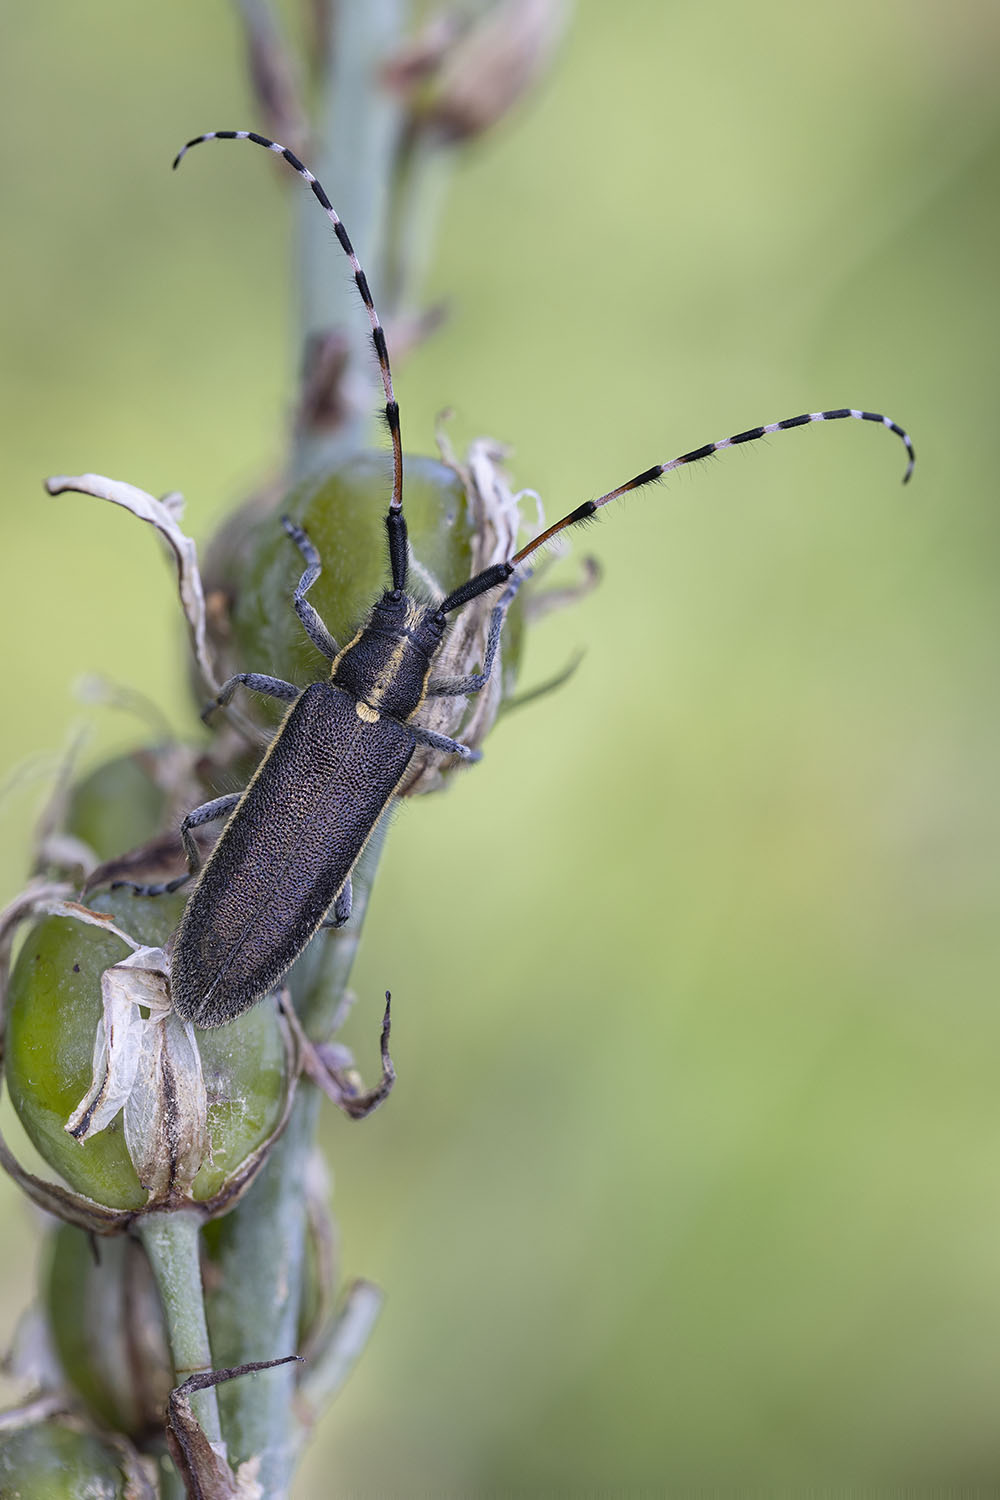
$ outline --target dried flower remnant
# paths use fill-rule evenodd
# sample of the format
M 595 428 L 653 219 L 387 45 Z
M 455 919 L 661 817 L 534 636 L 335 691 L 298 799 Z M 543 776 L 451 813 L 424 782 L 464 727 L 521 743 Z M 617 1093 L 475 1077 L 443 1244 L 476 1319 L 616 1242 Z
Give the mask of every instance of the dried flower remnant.
M 143 945 L 123 928 L 120 917 L 136 903 L 117 894 L 109 903 L 116 915 L 94 911 L 72 900 L 68 886 L 35 884 L 0 917 L 0 988 L 10 996 L 6 1024 L 6 1076 L 13 1104 L 34 1146 L 75 1192 L 27 1173 L 0 1141 L 0 1160 L 31 1197 L 59 1216 L 101 1234 L 127 1229 L 141 1214 L 185 1205 L 205 1218 L 226 1210 L 250 1184 L 288 1119 L 299 1069 L 297 1045 L 284 1016 L 271 1005 L 248 1018 L 248 1029 L 223 1040 L 198 1035 L 174 1013 L 169 998 L 169 963 L 164 951 Z M 10 952 L 17 927 L 33 923 L 11 974 Z M 123 944 L 131 951 L 123 960 L 114 953 Z
M 407 95 L 410 104 L 412 128 L 447 142 L 463 142 L 484 134 L 517 105 L 547 71 L 567 26 L 568 6 L 560 0 L 500 0 L 464 28 L 453 18 L 438 18 L 406 48 L 400 50 L 384 68 L 385 81 Z

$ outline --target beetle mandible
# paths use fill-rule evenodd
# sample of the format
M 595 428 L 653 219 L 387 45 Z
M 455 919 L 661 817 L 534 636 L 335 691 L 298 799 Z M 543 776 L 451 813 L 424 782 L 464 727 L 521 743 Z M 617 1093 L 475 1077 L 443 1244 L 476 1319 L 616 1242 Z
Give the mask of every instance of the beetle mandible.
M 352 639 L 340 649 L 306 595 L 320 574 L 320 559 L 305 533 L 286 518 L 283 523 L 306 563 L 293 597 L 294 608 L 310 640 L 331 662 L 330 677 L 304 688 L 255 671 L 238 673 L 226 682 L 208 711 L 228 703 L 238 685 L 293 704 L 245 790 L 203 804 L 184 817 L 180 829 L 188 864 L 186 874 L 155 886 L 119 881 L 146 896 L 175 890 L 198 875 L 175 938 L 172 963 L 172 993 L 177 1012 L 201 1026 L 221 1026 L 272 990 L 332 911 L 333 926 L 345 922 L 351 910 L 351 872 L 399 786 L 419 743 L 444 754 L 477 760 L 478 751 L 415 722 L 427 697 L 476 694 L 490 681 L 506 613 L 524 575 L 519 571 L 528 558 L 566 528 L 588 519 L 606 504 L 675 470 L 729 448 L 810 423 L 850 418 L 884 425 L 907 447 L 906 483 L 916 460 L 909 435 L 880 413 L 844 408 L 808 413 L 735 434 L 649 468 L 595 500 L 587 500 L 541 532 L 511 557 L 478 573 L 437 603 L 423 603 L 407 590 L 408 558 L 400 427 L 385 336 L 363 269 L 342 223 L 320 182 L 290 150 L 252 131 L 216 131 L 189 140 L 174 160 L 175 168 L 192 146 L 214 139 L 245 139 L 283 158 L 308 184 L 333 226 L 368 314 L 385 397 L 385 417 L 392 443 L 393 481 L 386 521 L 390 583 Z M 481 671 L 458 677 L 434 677 L 434 666 L 445 640 L 448 616 L 473 600 L 500 587 L 504 590 L 492 611 Z M 203 867 L 191 829 L 226 817 L 224 830 Z

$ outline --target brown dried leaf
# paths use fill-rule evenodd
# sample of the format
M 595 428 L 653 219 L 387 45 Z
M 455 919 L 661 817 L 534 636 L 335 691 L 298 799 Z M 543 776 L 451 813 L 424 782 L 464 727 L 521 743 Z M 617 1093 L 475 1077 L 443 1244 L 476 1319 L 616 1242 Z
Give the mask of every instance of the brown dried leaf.
M 445 53 L 439 72 L 430 89 L 430 101 L 419 120 L 453 142 L 482 134 L 507 113 L 534 84 L 548 66 L 565 29 L 569 7 L 561 0 L 499 0 Z

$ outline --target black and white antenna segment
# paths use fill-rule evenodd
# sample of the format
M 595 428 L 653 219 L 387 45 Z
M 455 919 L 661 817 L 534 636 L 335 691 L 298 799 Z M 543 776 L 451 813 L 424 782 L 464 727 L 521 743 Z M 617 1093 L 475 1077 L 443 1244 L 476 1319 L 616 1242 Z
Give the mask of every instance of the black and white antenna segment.
M 510 577 L 514 570 L 537 550 L 569 526 L 584 522 L 609 502 L 656 481 L 675 469 L 706 459 L 723 450 L 809 424 L 849 419 L 879 424 L 895 434 L 906 447 L 907 463 L 902 483 L 910 480 L 915 461 L 914 445 L 906 431 L 890 418 L 878 412 L 847 407 L 811 412 L 755 427 L 707 444 L 649 468 L 594 500 L 586 501 L 552 524 L 509 559 L 455 590 L 441 606 L 446 614 Z M 321 183 L 293 152 L 276 142 L 251 131 L 212 131 L 193 138 L 178 153 L 173 164 L 176 168 L 190 147 L 212 140 L 247 140 L 284 159 L 310 187 L 333 226 L 339 243 L 350 263 L 360 295 L 368 314 L 385 397 L 385 417 L 392 442 L 393 478 L 389 512 L 401 518 L 403 470 L 398 404 L 395 398 L 385 334 L 372 297 L 368 281 L 345 228 Z

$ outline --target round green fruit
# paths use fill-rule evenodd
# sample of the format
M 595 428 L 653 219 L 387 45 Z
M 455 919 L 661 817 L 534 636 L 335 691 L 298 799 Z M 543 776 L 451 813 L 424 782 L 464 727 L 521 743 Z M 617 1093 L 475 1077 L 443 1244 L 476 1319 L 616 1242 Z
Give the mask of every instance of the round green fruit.
M 123 1500 L 127 1492 L 127 1480 L 115 1450 L 90 1433 L 54 1419 L 22 1428 L 0 1437 L 0 1496 L 7 1500 L 88 1500 Z
M 105 1241 L 95 1259 L 91 1237 L 81 1229 L 66 1223 L 57 1226 L 48 1239 L 49 1264 L 41 1291 L 49 1329 L 64 1378 L 102 1427 L 140 1439 L 160 1427 L 174 1380 L 158 1292 L 145 1253 L 136 1239 L 125 1235 Z
M 292 595 L 303 570 L 302 558 L 282 528 L 279 517 L 284 514 L 304 528 L 322 560 L 322 572 L 308 596 L 341 647 L 351 639 L 389 581 L 385 520 L 391 486 L 390 454 L 365 451 L 325 474 L 302 483 L 263 517 L 248 510 L 235 517 L 213 543 L 206 557 L 206 591 L 228 601 L 225 631 L 214 631 L 214 644 L 224 657 L 226 672 L 258 669 L 302 685 L 329 675 L 329 664 L 308 640 L 292 608 Z M 415 562 L 408 585 L 424 596 L 431 581 L 447 594 L 475 571 L 477 526 L 461 476 L 438 460 L 407 455 L 405 459 L 404 503 L 411 552 Z M 283 716 L 284 706 L 248 697 L 245 708 L 273 726 Z M 518 646 L 518 612 L 516 602 L 506 632 L 508 665 L 513 666 Z
M 12 975 L 8 1002 L 6 1076 L 12 1102 L 29 1137 L 46 1162 L 71 1188 L 108 1207 L 129 1211 L 142 1208 L 148 1199 L 128 1155 L 120 1113 L 105 1130 L 80 1143 L 66 1132 L 65 1124 L 90 1087 L 95 1033 L 101 1013 L 101 974 L 129 955 L 128 946 L 113 934 L 63 917 L 47 917 L 28 930 Z M 209 1150 L 193 1184 L 193 1199 L 201 1202 L 215 1195 L 251 1152 L 274 1131 L 286 1099 L 286 1051 L 281 1024 L 273 1002 L 254 1007 L 228 1026 L 197 1034 L 208 1101 Z M 119 890 L 92 898 L 97 909 L 111 913 L 118 927 L 151 947 L 165 942 L 183 910 L 183 895 L 150 901 Z

